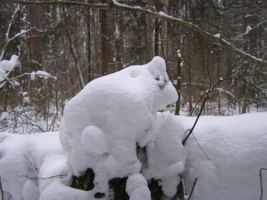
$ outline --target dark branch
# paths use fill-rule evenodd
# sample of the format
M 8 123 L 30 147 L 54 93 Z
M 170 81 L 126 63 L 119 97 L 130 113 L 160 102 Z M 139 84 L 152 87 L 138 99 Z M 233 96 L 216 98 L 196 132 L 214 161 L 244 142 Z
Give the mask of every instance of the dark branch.
M 261 58 L 258 58 L 235 47 L 232 44 L 225 40 L 217 36 L 211 34 L 205 31 L 196 25 L 178 18 L 173 17 L 168 15 L 163 12 L 158 12 L 150 10 L 151 9 L 142 8 L 138 6 L 130 6 L 123 4 L 118 3 L 114 0 L 109 3 L 111 4 L 93 4 L 80 2 L 68 1 L 40 1 L 36 2 L 34 1 L 12 0 L 2 0 L 0 3 L 18 3 L 26 5 L 32 4 L 39 5 L 51 4 L 58 5 L 80 6 L 84 6 L 102 9 L 109 9 L 113 8 L 120 9 L 133 12 L 135 11 L 148 14 L 148 15 L 152 15 L 153 17 L 163 19 L 173 23 L 175 23 L 187 28 L 200 34 L 204 37 L 207 38 L 211 39 L 214 41 L 218 42 L 233 52 L 249 60 L 262 65 L 267 66 L 267 61 Z

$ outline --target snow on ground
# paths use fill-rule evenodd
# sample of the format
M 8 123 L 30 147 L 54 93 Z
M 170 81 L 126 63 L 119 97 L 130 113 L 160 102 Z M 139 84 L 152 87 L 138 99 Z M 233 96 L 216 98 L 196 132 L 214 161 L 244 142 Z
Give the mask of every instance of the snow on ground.
M 60 135 L 56 132 L 24 135 L 18 135 L 7 133 L 0 133 L 0 173 L 3 190 L 6 191 L 5 196 L 8 200 L 7 192 L 11 194 L 14 200 L 55 200 L 59 199 L 70 200 L 76 199 L 93 200 L 96 192 L 106 193 L 106 198 L 101 199 L 108 199 L 108 179 L 127 176 L 126 191 L 132 200 L 150 200 L 150 193 L 146 181 L 150 179 L 161 179 L 162 188 L 166 196 L 172 197 L 176 191 L 176 187 L 180 180 L 179 174 L 183 174 L 187 193 L 189 193 L 197 177 L 197 181 L 192 198 L 196 200 L 223 200 L 227 199 L 238 200 L 260 199 L 260 184 L 259 169 L 267 167 L 266 153 L 267 145 L 267 113 L 258 113 L 227 117 L 201 117 L 194 131 L 195 140 L 191 135 L 184 148 L 182 143 L 186 130 L 192 127 L 195 118 L 176 116 L 169 113 L 157 113 L 157 111 L 176 100 L 177 95 L 165 72 L 165 61 L 159 57 L 155 57 L 151 62 L 145 65 L 130 67 L 113 74 L 102 77 L 91 82 L 75 97 L 65 106 L 64 119 L 61 124 Z M 84 191 L 70 188 L 72 174 L 78 176 L 88 168 L 92 168 L 96 174 L 94 182 L 96 187 L 91 191 Z M 136 155 L 136 142 L 142 147 L 146 146 L 148 158 L 148 168 L 143 168 L 140 174 L 141 164 Z M 263 171 L 263 186 L 267 191 L 267 171 Z M 267 199 L 266 194 L 262 199 Z
M 186 150 L 186 163 L 184 175 L 187 191 L 189 193 L 196 178 L 198 178 L 192 199 L 199 200 L 209 200 L 213 199 L 220 200 L 230 199 L 237 200 L 243 200 L 260 199 L 260 179 L 259 172 L 261 168 L 267 168 L 267 161 L 266 157 L 267 149 L 267 112 L 263 113 L 254 113 L 228 117 L 219 117 L 207 116 L 201 117 L 194 131 L 195 141 L 194 137 L 190 137 L 185 146 Z M 186 129 L 192 126 L 194 118 L 178 117 Z M 263 171 L 263 185 L 266 192 L 267 190 L 267 171 Z M 263 199 L 267 200 L 267 193 Z M 203 151 L 207 154 L 208 158 L 204 155 Z M 199 145 L 197 144 L 196 140 L 198 141 Z
M 202 151 L 192 136 L 190 137 L 185 146 L 185 157 L 179 146 L 186 129 L 191 128 L 195 118 L 176 116 L 166 113 L 157 113 L 157 127 L 155 130 L 157 134 L 154 147 L 148 151 L 149 157 L 149 168 L 143 172 L 144 177 L 140 174 L 134 174 L 129 177 L 126 190 L 129 194 L 138 198 L 147 195 L 147 185 L 144 178 L 148 179 L 152 177 L 159 178 L 168 177 L 172 176 L 166 184 L 163 182 L 163 188 L 167 194 L 173 194 L 172 185 L 167 185 L 173 182 L 177 183 L 177 173 L 183 168 L 178 164 L 186 159 L 184 176 L 187 193 L 190 193 L 194 180 L 198 178 L 192 198 L 194 200 L 223 200 L 227 199 L 238 200 L 243 200 L 260 199 L 260 179 L 259 172 L 260 168 L 266 168 L 267 164 L 266 156 L 267 142 L 267 113 L 257 113 L 226 117 L 202 116 L 199 121 L 195 129 L 194 134 L 202 149 Z M 90 192 L 81 191 L 68 187 L 69 183 L 69 178 L 60 177 L 61 174 L 70 173 L 66 164 L 69 155 L 61 148 L 58 132 L 52 133 L 45 133 L 25 135 L 16 135 L 8 133 L 0 133 L 0 153 L 1 157 L 0 162 L 0 172 L 3 189 L 11 194 L 15 200 L 19 200 L 23 198 L 29 200 L 38 199 L 41 192 L 41 200 L 50 200 L 57 196 L 61 198 L 68 199 L 79 197 L 79 199 L 90 199 Z M 267 171 L 262 171 L 263 179 L 263 189 L 267 191 Z M 262 199 L 267 199 L 266 193 Z M 204 155 L 203 150 L 208 156 L 208 158 Z M 164 184 L 168 186 L 164 189 Z M 58 176 L 54 178 L 48 177 Z M 174 174 L 171 173 L 176 170 Z
M 39 193 L 54 179 L 49 177 L 57 175 L 66 174 L 67 170 L 66 166 L 67 154 L 62 148 L 59 140 L 59 136 L 58 132 L 48 132 L 46 133 L 42 133 L 25 135 L 21 135 L 6 133 L 0 133 L 0 168 L 1 182 L 3 190 L 10 193 L 15 200 L 27 199 L 39 199 Z M 60 171 L 56 169 L 60 167 Z

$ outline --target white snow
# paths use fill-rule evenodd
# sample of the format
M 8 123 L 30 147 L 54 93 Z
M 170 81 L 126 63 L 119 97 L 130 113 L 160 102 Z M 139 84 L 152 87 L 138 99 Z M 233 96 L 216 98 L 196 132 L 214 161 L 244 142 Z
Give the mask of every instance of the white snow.
M 252 29 L 252 27 L 251 26 L 247 26 L 246 29 L 245 35 L 249 33 Z
M 67 156 L 66 155 L 67 153 L 63 151 L 59 141 L 59 136 L 58 132 L 50 133 L 42 133 L 30 135 L 18 135 L 7 133 L 0 133 L 0 170 L 1 180 L 2 186 L 4 191 L 9 192 L 12 196 L 14 200 L 26 199 L 30 196 L 37 197 L 38 195 L 38 182 L 43 180 L 41 178 L 48 178 L 52 176 L 59 175 L 63 172 L 62 170 L 67 168 L 61 168 L 60 173 L 57 171 L 54 173 L 47 171 L 46 174 L 47 176 L 42 177 L 42 166 L 46 165 L 45 161 L 47 157 L 51 156 L 55 154 L 60 155 L 66 158 L 62 160 L 61 164 L 66 163 Z M 53 164 L 59 162 L 54 159 L 53 158 Z M 44 169 L 48 171 L 48 168 Z
M 36 72 L 35 71 L 31 72 L 31 80 L 34 80 L 36 76 L 47 79 L 48 78 L 56 78 L 52 76 L 48 73 L 44 71 L 40 71 L 40 70 Z
M 132 66 L 113 74 L 102 77 L 91 82 L 76 96 L 67 103 L 64 112 L 64 119 L 61 124 L 60 135 L 56 132 L 22 135 L 17 135 L 9 133 L 0 133 L 0 174 L 5 200 L 9 198 L 7 193 L 11 194 L 14 200 L 57 200 L 61 199 L 68 200 L 93 200 L 95 192 L 104 192 L 108 200 L 108 181 L 113 178 L 128 177 L 126 184 L 126 191 L 131 200 L 150 200 L 150 193 L 147 182 L 151 179 L 159 180 L 166 198 L 168 199 L 173 196 L 180 181 L 180 173 L 184 177 L 186 193 L 190 193 L 193 183 L 197 179 L 196 185 L 191 200 L 223 200 L 227 199 L 240 200 L 260 199 L 260 184 L 259 169 L 267 167 L 266 153 L 267 147 L 267 113 L 257 113 L 226 117 L 201 116 L 195 129 L 183 147 L 182 142 L 186 135 L 186 131 L 193 126 L 195 118 L 176 116 L 170 113 L 157 113 L 158 110 L 173 102 L 177 99 L 177 93 L 168 79 L 164 60 L 156 56 L 151 62 L 145 65 Z M 89 192 L 76 189 L 70 187 L 72 174 L 78 176 L 88 168 L 93 168 L 95 175 L 95 188 Z M 146 147 L 148 159 L 148 167 L 141 168 L 141 164 L 136 155 L 136 142 L 142 147 Z M 267 171 L 262 170 L 262 181 L 265 191 L 267 186 Z M 6 117 L 1 115 L 1 120 Z M 263 199 L 267 198 L 266 193 Z
M 4 70 L 0 68 L 0 82 L 4 81 L 6 78 L 6 74 Z
M 221 35 L 218 33 L 214 35 L 213 36 L 217 38 L 221 38 Z
M 150 196 L 150 192 L 147 186 L 142 185 L 134 190 L 133 191 L 130 196 L 130 200 L 147 200 L 151 198 Z
M 198 178 L 192 199 L 203 200 L 209 200 L 213 199 L 220 200 L 230 199 L 239 200 L 243 200 L 260 199 L 260 181 L 259 172 L 260 168 L 266 168 L 267 164 L 266 156 L 267 148 L 267 113 L 256 113 L 227 117 L 213 117 L 211 116 L 201 117 L 194 131 L 195 140 L 191 136 L 185 145 L 186 151 L 186 163 L 184 176 L 187 190 L 189 192 L 195 179 Z M 186 128 L 190 128 L 195 118 L 180 118 L 181 122 Z M 197 140 L 201 147 L 208 156 L 208 159 L 195 141 Z M 266 189 L 267 183 L 267 175 L 263 180 Z M 267 199 L 266 194 L 263 199 Z
M 180 51 L 181 50 L 177 50 L 177 52 L 178 58 L 182 57 Z
M 0 69 L 1 69 L 5 71 L 12 71 L 13 69 L 16 65 L 18 61 L 18 56 L 16 55 L 12 55 L 10 60 L 4 60 L 0 61 Z
M 119 39 L 120 38 L 120 34 L 119 29 L 117 23 L 115 24 L 115 28 L 114 35 L 116 39 Z
M 95 191 L 108 194 L 107 181 L 116 177 L 124 177 L 133 174 L 140 174 L 141 164 L 136 155 L 136 144 L 138 143 L 141 147 L 153 145 L 157 133 L 153 131 L 156 126 L 156 112 L 177 99 L 177 94 L 175 89 L 170 82 L 166 73 L 166 68 L 165 61 L 159 57 L 154 57 L 152 61 L 145 65 L 138 65 L 130 67 L 113 74 L 102 77 L 91 82 L 78 94 L 66 104 L 64 112 L 64 119 L 60 131 L 60 135 L 63 148 L 70 153 L 69 163 L 74 175 L 78 176 L 88 168 L 92 168 L 95 173 Z M 106 165 L 106 162 L 112 162 L 112 165 Z
M 153 179 L 152 178 L 161 180 L 162 184 L 162 188 L 164 192 L 167 196 L 172 197 L 176 192 L 176 188 L 180 180 L 179 174 L 183 173 L 184 169 L 185 155 L 184 148 L 181 142 L 185 131 L 181 123 L 175 118 L 173 114 L 167 113 L 158 113 L 157 118 L 157 123 L 156 135 L 157 135 L 154 147 L 147 150 L 148 156 L 148 169 L 143 169 L 143 173 L 147 180 Z
M 0 88 L 2 88 L 5 84 L 5 79 L 7 79 L 8 74 L 12 71 L 17 64 L 18 62 L 18 56 L 16 55 L 12 55 L 10 59 L 11 60 L 4 60 L 0 61 Z
M 146 186 L 146 187 L 148 186 L 147 182 L 144 177 L 140 174 L 133 174 L 128 177 L 126 187 L 126 191 L 129 196 L 131 196 L 132 192 L 138 188 L 140 188 L 142 186 Z M 150 193 L 149 194 L 150 196 Z
M 88 153 L 103 154 L 108 152 L 108 143 L 107 138 L 105 135 L 98 127 L 94 126 L 89 126 L 85 128 L 82 133 L 81 142 L 83 147 Z

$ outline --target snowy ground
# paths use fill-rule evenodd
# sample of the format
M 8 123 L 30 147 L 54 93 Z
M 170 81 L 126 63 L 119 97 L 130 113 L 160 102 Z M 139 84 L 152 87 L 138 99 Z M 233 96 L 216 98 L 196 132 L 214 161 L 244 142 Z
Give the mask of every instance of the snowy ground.
M 194 180 L 198 178 L 192 199 L 203 200 L 212 200 L 210 199 L 223 200 L 228 199 L 239 200 L 260 199 L 261 188 L 259 172 L 261 168 L 267 168 L 267 162 L 266 156 L 267 148 L 267 113 L 254 113 L 227 117 L 217 117 L 207 116 L 201 117 L 194 132 L 195 137 L 190 137 L 185 146 L 186 156 L 186 168 L 184 175 L 187 189 L 191 190 Z M 194 120 L 193 118 L 178 117 L 185 127 L 190 127 Z M 267 171 L 262 171 L 263 187 L 267 192 Z M 267 200 L 267 194 L 262 198 Z
M 227 117 L 211 117 L 205 116 L 201 117 L 193 134 L 201 146 L 201 149 L 192 136 L 187 142 L 185 149 L 186 159 L 184 176 L 186 188 L 188 193 L 190 192 L 194 181 L 198 178 L 197 183 L 192 198 L 196 200 L 223 200 L 227 199 L 242 200 L 260 199 L 261 192 L 259 170 L 267 167 L 266 153 L 267 145 L 267 113 L 258 113 Z M 3 190 L 7 191 L 12 194 L 14 200 L 19 200 L 23 197 L 28 200 L 35 200 L 39 198 L 40 193 L 43 193 L 43 199 L 50 199 L 54 195 L 65 194 L 65 199 L 70 199 L 75 195 L 82 199 L 88 196 L 87 192 L 78 191 L 65 186 L 64 184 L 68 185 L 67 180 L 63 178 L 68 171 L 66 163 L 69 155 L 62 148 L 59 140 L 59 136 L 58 132 L 26 135 L 17 135 L 6 133 L 1 133 L 0 154 L 1 152 L 0 169 L 1 179 Z M 165 132 L 159 138 L 162 145 L 170 146 L 174 143 L 179 144 L 173 140 L 171 144 L 164 136 L 172 137 L 169 130 L 179 126 L 181 131 L 175 133 L 180 140 L 186 129 L 191 127 L 195 118 L 182 117 L 159 113 L 159 132 Z M 158 171 L 162 166 L 162 159 L 165 159 L 164 167 L 170 165 L 166 160 L 172 161 L 172 156 L 181 156 L 181 152 L 170 151 L 166 152 L 155 151 L 156 155 L 151 162 L 158 163 Z M 267 171 L 262 171 L 263 179 L 263 187 L 266 192 L 267 189 Z M 203 151 L 207 154 L 208 158 L 204 155 Z M 267 199 L 266 194 L 262 199 Z
M 180 180 L 179 174 L 183 175 L 185 181 L 186 191 L 189 195 L 194 183 L 197 180 L 191 200 L 223 200 L 227 199 L 240 200 L 260 199 L 261 189 L 259 172 L 261 168 L 267 168 L 266 152 L 267 148 L 267 113 L 260 113 L 241 115 L 229 117 L 201 117 L 192 135 L 183 147 L 182 141 L 186 134 L 186 130 L 192 128 L 195 118 L 176 116 L 169 113 L 158 113 L 156 112 L 177 99 L 176 91 L 168 79 L 164 60 L 156 56 L 151 62 L 145 65 L 129 67 L 116 73 L 94 80 L 66 105 L 60 131 L 35 134 L 19 135 L 8 133 L 0 133 L 0 170 L 1 182 L 5 200 L 11 195 L 14 200 L 57 200 L 61 199 L 68 200 L 93 200 L 96 193 L 106 193 L 106 197 L 101 200 L 109 199 L 108 179 L 127 176 L 126 191 L 131 200 L 150 200 L 150 193 L 146 181 L 153 178 L 161 180 L 162 189 L 167 200 L 176 193 L 176 187 Z M 95 174 L 94 189 L 90 191 L 84 191 L 71 188 L 70 184 L 72 175 L 78 176 L 88 168 L 93 169 Z M 146 147 L 148 158 L 148 168 L 142 168 L 136 154 L 136 144 L 142 147 Z M 263 170 L 262 187 L 267 190 L 267 171 Z M 262 198 L 267 200 L 267 194 Z

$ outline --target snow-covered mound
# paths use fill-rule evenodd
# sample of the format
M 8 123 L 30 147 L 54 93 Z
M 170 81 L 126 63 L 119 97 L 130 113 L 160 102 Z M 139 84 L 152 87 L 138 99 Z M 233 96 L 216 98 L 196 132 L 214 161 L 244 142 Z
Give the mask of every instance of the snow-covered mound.
M 184 171 L 185 153 L 184 148 L 182 144 L 183 137 L 185 131 L 183 126 L 178 119 L 173 114 L 167 113 L 157 113 L 157 126 L 155 130 L 156 138 L 153 148 L 147 149 L 148 159 L 148 169 L 144 168 L 142 172 L 147 180 L 153 179 L 157 180 L 161 180 L 162 189 L 165 195 L 172 197 L 175 195 L 177 187 L 180 181 L 180 174 Z
M 138 65 L 129 67 L 116 73 L 99 78 L 89 83 L 83 90 L 67 103 L 64 110 L 64 118 L 61 125 L 60 133 L 60 137 L 63 148 L 70 153 L 68 162 L 73 174 L 79 176 L 89 168 L 93 169 L 95 176 L 93 193 L 103 193 L 108 195 L 108 181 L 113 178 L 118 177 L 126 177 L 130 175 L 139 174 L 141 169 L 141 164 L 136 155 L 136 145 L 144 147 L 152 148 L 157 135 L 154 130 L 156 126 L 156 112 L 171 103 L 177 101 L 177 94 L 175 89 L 169 80 L 166 71 L 165 61 L 159 57 L 154 57 L 152 61 L 145 65 Z
M 260 199 L 261 188 L 259 172 L 261 168 L 267 168 L 267 113 L 254 113 L 228 117 L 219 117 L 207 116 L 201 117 L 194 131 L 195 140 L 192 135 L 185 145 L 186 151 L 186 170 L 184 174 L 187 192 L 189 193 L 196 178 L 198 178 L 192 198 L 192 200 L 224 200 L 228 199 L 239 200 L 245 200 Z M 177 117 L 186 129 L 191 128 L 194 118 Z M 267 171 L 262 171 L 262 179 L 264 191 L 267 191 Z M 267 193 L 262 198 L 267 200 Z M 208 158 L 204 155 L 203 151 L 207 154 Z M 196 140 L 198 141 L 199 145 L 197 144 Z
M 59 136 L 58 132 L 51 132 L 47 133 L 42 133 L 25 135 L 21 135 L 6 133 L 0 133 L 0 171 L 2 190 L 11 194 L 14 200 L 19 200 L 23 199 L 28 200 L 35 200 L 39 199 L 39 194 L 52 182 L 61 175 L 67 173 L 67 167 L 66 163 L 67 157 L 67 153 L 62 148 L 59 140 Z M 8 195 L 6 199 L 10 199 Z M 52 178 L 57 175 L 58 177 Z
M 228 117 L 201 117 L 193 133 L 183 147 L 182 142 L 187 130 L 191 128 L 194 123 L 195 118 L 176 116 L 169 113 L 157 113 L 158 110 L 163 108 L 177 99 L 176 91 L 168 79 L 164 60 L 156 56 L 151 62 L 145 65 L 129 67 L 116 73 L 102 77 L 91 82 L 65 106 L 64 116 L 59 133 L 47 133 L 27 135 L 16 135 L 8 133 L 0 133 L 0 175 L 2 189 L 6 192 L 3 199 L 16 200 L 56 200 L 60 199 L 69 200 L 94 200 L 96 193 L 105 193 L 103 200 L 109 200 L 109 188 L 108 181 L 114 178 L 128 177 L 125 189 L 131 200 L 151 200 L 147 181 L 151 179 L 160 180 L 160 184 L 164 194 L 163 199 L 169 200 L 175 193 L 180 179 L 179 173 L 183 175 L 187 193 L 189 193 L 195 180 L 197 180 L 191 200 L 224 200 L 228 199 L 237 200 L 252 200 L 260 198 L 261 188 L 259 173 L 260 168 L 267 168 L 266 154 L 267 150 L 267 113 L 259 113 Z M 79 190 L 70 187 L 73 175 L 79 176 L 89 168 L 93 169 L 95 174 L 94 181 L 94 189 L 90 191 Z M 141 167 L 141 162 L 138 160 L 136 150 L 137 144 L 141 147 L 146 147 L 147 159 L 147 167 Z M 263 171 L 262 182 L 262 187 L 267 190 L 267 171 Z M 8 193 L 12 195 L 12 199 L 8 197 Z M 266 194 L 262 199 L 267 199 Z
M 266 168 L 267 164 L 266 156 L 267 132 L 267 124 L 266 126 L 267 113 L 258 113 L 227 117 L 201 117 L 195 129 L 194 134 L 201 147 L 209 157 L 209 159 L 205 156 L 193 137 L 190 137 L 185 146 L 186 160 L 185 171 L 183 175 L 187 192 L 189 193 L 196 178 L 198 178 L 193 195 L 191 199 L 200 200 L 223 200 L 227 199 L 240 200 L 244 200 L 259 199 L 261 191 L 259 172 L 260 168 Z M 29 200 L 34 200 L 39 199 L 39 194 L 41 200 L 47 200 L 63 198 L 69 200 L 77 198 L 83 200 L 89 199 L 91 193 L 67 187 L 70 179 L 59 176 L 70 172 L 68 171 L 66 163 L 68 156 L 62 149 L 59 140 L 59 135 L 56 133 L 46 133 L 26 135 L 16 135 L 8 133 L 0 133 L 0 173 L 3 190 L 10 193 L 14 200 L 20 200 L 23 198 Z M 174 116 L 167 113 L 159 113 L 157 116 L 157 127 L 155 130 L 157 135 L 154 147 L 148 151 L 149 158 L 149 168 L 142 172 L 147 180 L 153 177 L 163 179 L 162 183 L 163 189 L 166 194 L 173 194 L 173 187 L 177 181 L 177 172 L 182 169 L 179 163 L 183 162 L 184 156 L 180 142 L 186 129 L 191 127 L 195 119 L 186 117 Z M 149 200 L 146 181 L 141 174 L 133 174 L 128 179 L 126 190 L 138 199 L 143 194 L 144 199 Z M 267 172 L 262 170 L 262 186 L 265 191 L 267 187 Z M 170 176 L 170 180 L 166 182 L 164 178 Z M 262 198 L 266 200 L 266 193 Z M 9 199 L 8 195 L 5 199 Z

